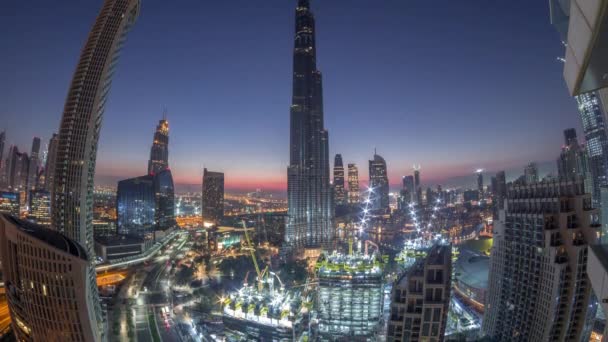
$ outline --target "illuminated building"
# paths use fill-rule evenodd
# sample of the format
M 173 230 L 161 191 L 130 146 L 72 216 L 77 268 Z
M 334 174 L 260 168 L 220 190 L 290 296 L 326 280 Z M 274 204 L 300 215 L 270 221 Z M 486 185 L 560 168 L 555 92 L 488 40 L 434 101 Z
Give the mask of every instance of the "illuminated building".
M 44 189 L 50 192 L 52 191 L 54 180 L 54 174 L 56 166 L 56 159 L 58 139 L 58 135 L 54 132 L 53 135 L 49 142 L 48 149 L 48 154 L 46 162 L 44 169 L 45 174 L 44 181 L 45 179 L 44 185 Z
M 27 190 L 35 190 L 38 185 L 38 177 L 39 173 L 38 172 L 40 168 L 40 145 L 41 141 L 39 137 L 34 137 L 33 139 L 30 157 L 29 158 L 28 168 L 27 185 Z
M 17 192 L 12 192 L 0 191 L 0 213 L 12 215 L 18 218 L 20 214 L 20 194 Z
M 341 154 L 336 154 L 335 156 L 333 172 L 334 200 L 337 205 L 344 205 L 347 201 L 344 180 L 345 171 L 343 165 L 342 157 Z
M 348 203 L 356 205 L 360 203 L 360 193 L 359 184 L 358 169 L 356 164 L 349 163 L 348 166 Z
M 506 197 L 506 175 L 504 171 L 500 171 L 495 175 L 496 181 L 493 191 L 493 201 L 494 209 L 493 216 L 495 220 L 498 219 L 498 214 L 500 209 L 502 209 L 504 205 L 504 201 Z
M 575 129 L 571 128 L 564 131 L 565 143 L 561 150 L 560 156 L 557 160 L 558 177 L 561 179 L 575 179 L 581 177 L 585 180 L 585 189 L 586 193 L 593 194 L 593 182 L 588 161 L 588 154 L 584 147 L 580 145 L 577 138 Z
M 10 147 L 8 157 L 7 170 L 8 188 L 14 191 L 27 191 L 27 185 L 29 162 L 29 158 L 27 153 L 21 153 L 16 145 Z
M 405 192 L 405 196 L 404 201 L 408 203 L 412 203 L 415 199 L 414 198 L 416 192 L 414 184 L 414 176 L 410 175 L 406 176 L 403 176 L 402 183 L 403 189 Z
M 148 174 L 155 174 L 168 168 L 169 167 L 168 160 L 169 126 L 168 122 L 164 117 L 158 124 L 155 131 L 153 143 L 151 148 L 150 157 L 148 165 Z
M 479 198 L 482 199 L 483 199 L 484 191 L 483 174 L 483 170 L 482 169 L 478 169 L 476 172 L 477 178 L 477 189 L 479 193 Z
M 590 304 L 590 286 L 587 273 L 588 245 L 596 243 L 600 226 L 598 210 L 592 208 L 591 195 L 585 194 L 583 180 L 546 181 L 525 185 L 508 186 L 504 209 L 500 209 L 499 220 L 494 220 L 494 239 L 490 261 L 489 282 L 483 326 L 483 331 L 489 338 L 499 340 L 544 341 L 574 341 L 581 340 L 584 328 L 588 323 L 586 315 Z
M 51 224 L 51 213 L 50 202 L 51 200 L 49 192 L 44 190 L 35 190 L 30 192 L 29 203 L 29 207 L 28 220 L 32 221 L 32 222 L 42 226 L 49 227 Z
M 298 0 L 295 16 L 295 34 L 293 56 L 293 78 L 292 101 L 290 112 L 290 160 L 288 168 L 288 219 L 286 227 L 285 242 L 288 248 L 318 248 L 330 244 L 334 237 L 332 193 L 330 183 L 329 164 L 328 132 L 324 127 L 324 120 L 322 90 L 322 75 L 316 65 L 315 19 L 308 0 Z
M 376 336 L 380 333 L 383 308 L 383 298 L 384 278 L 383 273 L 384 263 L 376 253 L 369 255 L 356 252 L 352 254 L 346 255 L 335 252 L 331 254 L 323 254 L 316 263 L 315 270 L 318 286 L 315 307 L 317 313 L 319 338 L 323 341 L 332 341 L 342 338 L 353 338 L 359 340 Z
M 202 212 L 203 220 L 217 224 L 224 217 L 224 174 L 220 172 L 215 172 L 209 171 L 205 168 L 203 173 L 202 196 Z
M 123 180 L 118 183 L 116 205 L 117 203 L 117 234 L 138 236 L 147 240 L 153 240 L 153 233 L 155 229 L 156 209 L 156 204 L 154 186 L 154 176 L 149 175 Z
M 52 192 L 52 228 L 62 233 L 82 246 L 87 253 L 91 262 L 95 259 L 93 233 L 93 199 L 95 170 L 98 140 L 105 107 L 121 49 L 126 39 L 127 33 L 135 22 L 139 12 L 140 0 L 105 0 L 95 21 L 83 48 L 67 94 L 59 130 Z M 104 326 L 101 308 L 99 304 L 94 268 L 90 268 L 87 282 L 79 287 L 78 293 L 86 295 L 91 324 L 97 334 L 89 341 L 95 341 L 103 339 Z
M 465 248 L 462 248 L 455 266 L 455 270 L 454 289 L 459 296 L 470 306 L 483 313 L 485 303 L 488 284 L 489 262 L 489 257 L 474 252 Z
M 77 242 L 54 230 L 47 229 L 37 225 L 6 216 L 0 216 L 0 251 L 2 260 L 3 276 L 11 319 L 12 329 L 17 341 L 102 341 L 102 332 L 98 327 L 98 322 L 92 311 L 99 303 L 97 298 L 91 297 L 85 289 L 89 287 L 90 262 L 85 249 Z
M 1 186 L 5 185 L 3 184 L 4 180 L 2 179 L 4 176 L 4 166 L 5 168 L 4 161 L 4 152 L 6 136 L 6 132 L 2 131 L 1 133 L 0 131 L 0 186 Z
M 175 215 L 175 193 L 173 180 L 171 171 L 168 169 L 160 171 L 154 175 L 155 209 L 156 207 L 155 213 L 156 231 L 166 231 L 175 227 L 176 226 Z
M 387 168 L 386 161 L 379 155 L 375 153 L 373 160 L 369 160 L 369 185 L 372 190 L 373 188 L 373 195 L 371 198 L 372 203 L 371 208 L 372 210 L 385 211 L 389 211 L 389 183 L 387 175 Z
M 437 245 L 430 249 L 426 257 L 418 261 L 401 275 L 393 285 L 391 296 L 391 310 L 388 324 L 387 341 L 442 341 L 446 327 L 447 313 L 449 308 L 452 266 L 451 253 L 451 247 Z
M 95 247 L 96 255 L 105 261 L 110 261 L 118 259 L 133 257 L 142 253 L 147 249 L 146 242 L 143 238 L 135 236 L 113 235 L 107 236 L 95 236 Z

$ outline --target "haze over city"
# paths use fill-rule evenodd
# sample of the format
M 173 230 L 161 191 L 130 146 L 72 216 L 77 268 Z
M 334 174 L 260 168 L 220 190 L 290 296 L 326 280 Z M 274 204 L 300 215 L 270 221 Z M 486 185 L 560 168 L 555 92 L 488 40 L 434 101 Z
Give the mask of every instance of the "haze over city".
M 561 131 L 567 127 L 580 128 L 575 101 L 568 94 L 562 78 L 563 64 L 556 59 L 563 54 L 563 47 L 547 16 L 546 2 L 521 0 L 505 2 L 467 1 L 436 3 L 420 1 L 384 1 L 382 7 L 371 1 L 349 1 L 319 1 L 315 4 L 318 30 L 318 67 L 324 71 L 325 119 L 330 138 L 330 156 L 340 152 L 346 162 L 359 165 L 361 182 L 368 182 L 367 160 L 372 159 L 374 148 L 387 160 L 390 184 L 396 187 L 414 164 L 421 164 L 424 184 L 446 182 L 472 184 L 474 170 L 520 169 L 532 160 L 552 166 L 561 146 Z M 217 2 L 183 1 L 179 6 L 158 0 L 148 0 L 141 5 L 145 13 L 128 36 L 105 113 L 100 141 L 96 175 L 97 184 L 115 185 L 117 180 L 141 174 L 148 158 L 149 134 L 166 107 L 171 128 L 170 164 L 177 188 L 185 184 L 200 184 L 203 166 L 226 173 L 226 189 L 285 191 L 289 133 L 289 102 L 291 90 L 292 2 L 275 0 L 260 2 L 243 1 Z M 4 2 L 0 24 L 2 47 L 11 53 L 3 54 L 0 73 L 5 81 L 0 84 L 0 129 L 8 130 L 7 145 L 16 144 L 26 151 L 34 134 L 45 142 L 57 129 L 69 80 L 90 23 L 95 19 L 97 8 L 88 2 Z

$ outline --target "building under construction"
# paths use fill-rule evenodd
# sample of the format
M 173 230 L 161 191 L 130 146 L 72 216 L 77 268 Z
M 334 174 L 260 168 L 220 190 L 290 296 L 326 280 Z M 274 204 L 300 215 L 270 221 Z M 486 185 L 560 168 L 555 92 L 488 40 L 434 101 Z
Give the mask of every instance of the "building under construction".
M 316 276 L 318 283 L 318 288 L 316 300 L 316 315 L 318 323 L 318 336 L 321 341 L 332 341 L 344 338 L 354 338 L 359 341 L 369 340 L 374 341 L 381 331 L 381 324 L 383 309 L 383 290 L 384 280 L 383 273 L 385 262 L 377 253 L 368 254 L 366 245 L 366 252 L 362 253 L 349 251 L 349 254 L 334 253 L 329 255 L 321 255 L 315 267 Z

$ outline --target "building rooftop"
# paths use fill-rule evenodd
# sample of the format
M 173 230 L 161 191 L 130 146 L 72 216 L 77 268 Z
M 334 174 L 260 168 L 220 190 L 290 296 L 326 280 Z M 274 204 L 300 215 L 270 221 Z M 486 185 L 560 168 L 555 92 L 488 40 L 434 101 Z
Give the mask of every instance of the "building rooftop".
M 140 244 L 144 243 L 144 239 L 140 237 L 128 235 L 113 235 L 109 236 L 99 236 L 95 237 L 95 242 L 102 245 L 106 246 L 110 245 L 114 246 L 127 245 Z
M 87 261 L 88 259 L 85 249 L 76 242 L 59 232 L 54 230 L 48 229 L 33 223 L 27 221 L 21 220 L 9 215 L 4 215 L 4 218 L 8 221 L 12 223 L 22 231 L 30 236 L 67 253 Z
M 369 276 L 381 276 L 383 273 L 383 260 L 378 257 L 376 253 L 366 255 L 359 253 L 355 253 L 351 255 L 334 252 L 333 254 L 322 254 L 315 266 L 319 276 L 327 276 L 350 275 L 359 274 Z

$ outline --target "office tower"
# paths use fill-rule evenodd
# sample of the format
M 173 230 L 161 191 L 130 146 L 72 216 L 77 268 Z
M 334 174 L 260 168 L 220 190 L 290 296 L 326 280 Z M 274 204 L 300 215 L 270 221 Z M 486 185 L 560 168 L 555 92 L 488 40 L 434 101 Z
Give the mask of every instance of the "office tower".
M 29 201 L 29 205 L 28 220 L 39 225 L 46 227 L 50 227 L 51 223 L 50 193 L 45 190 L 34 190 L 30 192 Z
M 308 0 L 298 0 L 295 16 L 295 36 L 293 60 L 293 94 L 290 115 L 290 164 L 288 168 L 288 218 L 286 228 L 285 241 L 288 246 L 295 247 L 316 248 L 329 244 L 334 237 L 332 196 L 329 178 L 328 132 L 324 127 L 322 91 L 322 76 L 316 65 L 315 19 Z
M 169 165 L 168 162 L 168 158 L 169 128 L 169 122 L 164 118 L 158 122 L 154 136 L 153 143 L 151 148 L 150 157 L 148 165 L 148 174 L 155 174 L 163 170 L 168 169 Z
M 27 182 L 27 190 L 35 190 L 38 185 L 38 177 L 40 165 L 40 145 L 41 141 L 39 137 L 34 137 L 33 140 L 30 157 L 29 160 Z
M 55 168 L 56 168 L 56 159 L 58 139 L 58 134 L 54 133 L 49 142 L 48 149 L 48 154 L 46 162 L 44 169 L 45 175 L 44 189 L 51 192 L 53 188 Z
M 575 179 L 581 177 L 585 180 L 585 189 L 586 193 L 593 194 L 593 181 L 588 162 L 588 156 L 584 146 L 580 145 L 577 138 L 575 129 L 568 129 L 564 131 L 565 143 L 557 160 L 558 177 L 561 179 Z
M 173 228 L 176 226 L 175 217 L 175 193 L 173 180 L 171 171 L 168 168 L 159 172 L 154 175 L 155 208 L 155 217 L 156 225 L 155 227 L 156 231 L 165 231 Z
M 27 154 L 19 152 L 18 146 L 11 146 L 9 150 L 8 161 L 7 166 L 8 184 L 8 188 L 14 191 L 25 191 L 27 187 L 27 180 L 29 165 L 29 158 Z
M 598 210 L 592 208 L 591 195 L 585 193 L 582 179 L 551 181 L 520 185 L 509 185 L 504 209 L 500 210 L 499 220 L 494 221 L 494 244 L 491 254 L 487 304 L 483 324 L 483 331 L 490 339 L 505 341 L 577 341 L 581 339 L 582 330 L 585 324 L 587 308 L 589 304 L 590 290 L 586 269 L 588 245 L 596 242 L 600 226 Z
M 202 216 L 204 221 L 218 224 L 223 217 L 224 213 L 224 173 L 208 171 L 205 167 L 203 176 L 202 193 Z
M 576 96 L 576 100 L 578 104 L 585 138 L 590 171 L 593 182 L 592 186 L 593 190 L 593 202 L 595 207 L 599 207 L 600 203 L 600 187 L 607 184 L 608 156 L 608 137 L 606 133 L 606 126 L 605 119 L 600 108 L 600 103 L 596 94 L 592 92 Z
M 416 192 L 415 187 L 415 183 L 414 176 L 410 175 L 407 176 L 404 176 L 402 180 L 403 184 L 403 188 L 407 193 L 406 198 L 407 196 L 406 201 L 409 203 L 415 201 Z
M 153 233 L 155 228 L 156 210 L 156 205 L 154 181 L 154 176 L 150 175 L 143 176 L 124 180 L 118 182 L 116 203 L 117 209 L 117 233 L 124 235 L 132 235 L 149 240 L 153 240 Z
M 436 202 L 437 198 L 436 195 L 431 188 L 432 187 L 427 187 L 426 192 L 425 190 L 426 203 L 428 206 L 432 205 Z
M 112 77 L 115 71 L 119 53 L 126 39 L 126 34 L 135 22 L 139 12 L 140 4 L 139 0 L 105 0 L 82 50 L 78 64 L 69 88 L 59 130 L 52 195 L 52 227 L 83 246 L 87 253 L 89 262 L 95 259 L 93 235 L 92 213 L 95 167 L 97 152 L 97 146 L 104 108 L 108 98 Z M 98 298 L 94 269 L 90 268 L 87 284 L 79 289 L 86 294 L 87 306 L 91 314 L 90 319 L 93 332 L 85 332 L 94 336 L 94 341 L 103 339 L 104 324 Z
M 4 164 L 4 150 L 6 135 L 5 131 L 1 131 L 3 132 L 0 132 L 0 178 L 3 171 L 5 165 Z
M 476 172 L 477 180 L 477 187 L 479 194 L 480 199 L 482 199 L 484 194 L 483 172 L 483 170 L 482 169 L 478 169 Z
M 373 192 L 371 198 L 372 203 L 370 204 L 371 209 L 385 211 L 389 210 L 389 183 L 387 173 L 387 166 L 383 157 L 375 153 L 373 160 L 369 160 L 369 185 Z
M 391 294 L 390 314 L 388 323 L 387 340 L 392 342 L 409 341 L 443 341 L 450 299 L 451 279 L 452 270 L 451 247 L 435 245 L 428 252 L 425 258 L 417 261 L 412 267 L 407 270 L 394 282 Z
M 334 200 L 337 205 L 343 205 L 347 203 L 346 196 L 346 192 L 344 184 L 344 175 L 345 173 L 341 154 L 336 154 L 334 161 L 333 176 L 334 196 Z
M 3 276 L 11 318 L 12 330 L 17 341 L 101 341 L 101 333 L 91 312 L 88 292 L 83 290 L 88 287 L 91 261 L 86 251 L 80 244 L 55 230 L 47 229 L 37 225 L 0 214 L 0 253 L 2 260 Z
M 0 191 L 0 213 L 12 215 L 19 218 L 20 214 L 20 195 L 18 192 L 14 192 Z
M 358 169 L 356 164 L 350 163 L 348 166 L 348 203 L 351 204 L 356 205 L 360 203 L 360 195 L 359 184 Z
M 413 201 L 419 205 L 423 204 L 422 203 L 422 194 L 420 178 L 420 165 L 414 165 L 414 194 L 415 200 Z
M 526 184 L 530 184 L 538 182 L 538 169 L 536 163 L 532 162 L 527 165 L 524 170 L 524 179 Z
M 362 341 L 376 337 L 380 332 L 383 308 L 383 271 L 384 265 L 382 259 L 375 253 L 371 255 L 356 252 L 352 254 L 346 255 L 335 253 L 328 255 L 323 254 L 319 259 L 315 268 L 318 281 L 318 290 L 315 303 L 317 315 L 319 336 L 322 341 L 335 341 L 349 338 Z
M 496 183 L 494 186 L 493 193 L 493 204 L 494 208 L 493 215 L 494 220 L 498 219 L 499 210 L 504 207 L 504 201 L 506 197 L 506 176 L 504 171 L 500 171 L 495 175 Z

